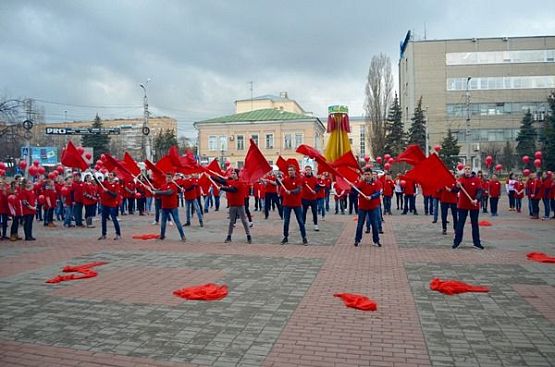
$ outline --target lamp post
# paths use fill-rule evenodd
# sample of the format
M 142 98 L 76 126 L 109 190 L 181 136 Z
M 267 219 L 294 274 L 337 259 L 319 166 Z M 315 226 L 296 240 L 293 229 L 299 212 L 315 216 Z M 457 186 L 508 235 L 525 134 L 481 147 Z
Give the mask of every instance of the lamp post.
M 225 167 L 224 160 L 224 155 L 225 149 L 224 144 L 225 143 L 221 142 L 221 157 L 220 164 L 222 169 L 226 168 Z
M 146 159 L 152 160 L 152 155 L 150 143 L 150 139 L 147 135 L 151 132 L 148 126 L 149 119 L 148 100 L 146 87 L 151 79 L 149 77 L 144 84 L 138 84 L 143 89 L 144 93 L 143 108 L 144 106 L 144 120 L 142 130 L 142 138 L 141 145 Z
M 425 109 L 425 153 L 427 158 L 429 155 L 429 138 L 428 119 L 428 110 L 429 106 L 426 106 Z
M 467 151 L 468 163 L 472 169 L 471 151 L 470 132 L 471 111 L 470 110 L 470 99 L 469 84 L 472 77 L 468 75 L 466 83 L 466 104 L 467 114 L 466 123 L 465 136 L 466 134 Z

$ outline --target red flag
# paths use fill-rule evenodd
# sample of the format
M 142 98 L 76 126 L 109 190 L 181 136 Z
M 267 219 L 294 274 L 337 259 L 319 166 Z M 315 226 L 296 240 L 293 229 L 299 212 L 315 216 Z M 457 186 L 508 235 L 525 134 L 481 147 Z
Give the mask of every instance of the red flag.
M 332 166 L 337 168 L 338 167 L 349 167 L 354 169 L 355 170 L 360 170 L 360 166 L 358 162 L 352 152 L 353 151 L 348 151 L 332 163 Z
M 334 297 L 340 297 L 343 301 L 346 306 L 349 307 L 365 311 L 377 311 L 377 304 L 366 296 L 358 294 L 344 293 L 334 294 Z
M 124 167 L 127 168 L 130 173 L 135 176 L 139 176 L 141 172 L 141 170 L 137 163 L 132 157 L 129 153 L 125 152 L 124 154 L 123 163 Z
M 176 167 L 172 164 L 172 160 L 167 156 L 163 156 L 156 164 L 156 167 L 165 174 L 168 173 L 175 173 L 176 169 Z
M 258 148 L 256 144 L 251 137 L 249 149 L 245 157 L 245 164 L 242 171 L 242 179 L 250 183 L 253 183 L 257 181 L 272 169 L 268 162 Z
M 190 300 L 200 300 L 211 301 L 218 300 L 222 299 L 226 297 L 228 293 L 228 289 L 226 285 L 219 285 L 211 283 L 185 288 L 174 291 L 173 294 L 179 297 L 184 298 Z
M 159 234 L 141 234 L 139 235 L 133 235 L 132 238 L 134 239 L 145 240 L 149 240 L 161 238 Z
M 67 266 L 63 268 L 63 272 L 68 273 L 80 273 L 79 275 L 77 274 L 59 275 L 46 281 L 48 283 L 55 284 L 64 281 L 82 279 L 89 278 L 97 276 L 97 272 L 90 268 L 107 264 L 107 262 L 93 262 L 76 266 Z
M 360 179 L 360 173 L 350 167 L 344 166 L 340 166 L 342 167 L 337 167 L 336 171 L 336 175 L 341 177 L 353 183 L 358 180 Z
M 224 177 L 224 173 L 221 169 L 220 165 L 217 159 L 215 158 L 205 167 L 205 171 L 209 174 L 215 175 L 217 176 Z
M 202 175 L 201 175 L 198 181 L 198 183 L 201 189 L 202 189 L 203 195 L 208 195 L 210 187 L 212 184 L 212 183 L 208 177 L 206 177 L 208 176 L 204 174 Z
M 336 184 L 337 188 L 343 191 L 350 190 L 351 188 L 351 187 L 341 176 L 337 176 L 336 179 Z
M 403 161 L 409 164 L 414 166 L 426 158 L 425 154 L 424 154 L 419 145 L 413 144 L 407 147 L 405 151 L 399 154 L 396 159 L 397 162 L 401 162 Z
M 296 152 L 307 156 L 312 159 L 314 159 L 317 161 L 325 161 L 326 159 L 319 151 L 314 148 L 310 146 L 305 144 L 302 144 L 297 147 Z
M 116 173 L 117 176 L 123 179 L 130 180 L 132 180 L 134 177 L 129 170 L 125 167 L 108 153 L 105 153 L 105 157 L 104 166 L 108 171 Z
M 276 163 L 276 165 L 278 168 L 282 173 L 287 174 L 287 168 L 288 164 L 286 160 L 280 155 L 277 160 Z
M 67 144 L 66 148 L 62 151 L 61 163 L 65 166 L 73 168 L 78 168 L 82 170 L 85 170 L 89 168 L 89 165 L 85 161 L 82 156 L 74 145 L 70 140 Z
M 166 155 L 170 160 L 172 165 L 179 168 L 183 167 L 179 154 L 178 149 L 176 146 L 171 146 L 168 151 L 167 155 Z
M 454 184 L 456 181 L 452 173 L 447 168 L 437 155 L 431 154 L 430 156 L 419 163 L 412 169 L 406 173 L 404 177 L 410 180 L 414 180 L 424 186 L 429 190 L 436 191 L 441 188 Z
M 551 263 L 555 264 L 555 257 L 546 255 L 545 253 L 537 252 L 532 252 L 527 254 L 527 258 L 530 260 L 543 263 Z
M 155 185 L 155 186 L 159 187 L 163 185 L 166 181 L 164 172 L 162 171 L 151 162 L 149 160 L 145 160 L 145 166 L 151 171 L 152 175 L 151 179 Z
M 459 281 L 453 280 L 449 280 L 443 281 L 438 278 L 433 278 L 430 284 L 430 289 L 436 291 L 449 295 L 451 295 L 468 292 L 489 292 L 489 288 L 482 286 L 475 286 Z

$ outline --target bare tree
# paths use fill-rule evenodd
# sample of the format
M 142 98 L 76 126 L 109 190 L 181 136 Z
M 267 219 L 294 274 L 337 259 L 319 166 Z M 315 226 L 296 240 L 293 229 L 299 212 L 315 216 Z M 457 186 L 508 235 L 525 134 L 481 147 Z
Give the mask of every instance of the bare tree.
M 390 57 L 384 54 L 372 57 L 367 78 L 366 89 L 365 113 L 366 123 L 366 129 L 368 133 L 368 144 L 374 156 L 383 155 L 385 145 L 386 129 L 388 110 L 392 100 L 393 83 L 393 79 L 391 63 Z

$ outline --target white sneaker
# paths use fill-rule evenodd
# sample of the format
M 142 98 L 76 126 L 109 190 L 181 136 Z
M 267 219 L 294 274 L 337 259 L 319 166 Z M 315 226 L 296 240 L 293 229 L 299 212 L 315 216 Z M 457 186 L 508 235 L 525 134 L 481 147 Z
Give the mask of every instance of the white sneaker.
M 318 225 L 315 225 L 314 228 L 315 231 L 319 231 L 319 229 Z
M 174 221 L 171 221 L 167 223 L 171 226 L 175 225 L 173 223 L 173 222 Z
M 157 221 L 153 221 L 152 224 L 153 225 L 158 225 L 158 222 Z
M 253 222 L 249 222 L 249 227 L 252 228 L 253 226 Z

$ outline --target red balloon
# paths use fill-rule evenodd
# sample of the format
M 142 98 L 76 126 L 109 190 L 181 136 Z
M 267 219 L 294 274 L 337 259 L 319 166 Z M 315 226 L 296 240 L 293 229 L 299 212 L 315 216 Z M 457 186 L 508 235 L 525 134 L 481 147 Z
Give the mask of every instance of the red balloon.
M 37 176 L 38 174 L 38 169 L 37 167 L 33 165 L 34 166 L 29 167 L 28 174 L 29 172 L 29 175 L 33 176 Z
M 94 166 L 94 168 L 97 172 L 98 171 L 101 169 L 101 166 L 97 164 Z
M 41 175 L 43 175 L 46 171 L 45 167 L 41 166 L 39 167 L 38 168 L 38 173 Z
M 401 180 L 400 183 L 403 188 L 406 184 L 406 181 L 405 180 Z
M 395 158 L 391 157 L 388 159 L 388 163 L 393 164 L 395 162 Z
M 526 177 L 528 177 L 530 173 L 530 170 L 528 169 L 524 169 L 523 171 L 523 175 Z
M 100 159 L 96 161 L 96 165 L 101 166 L 102 166 L 104 162 Z
M 78 148 L 77 146 L 77 151 L 80 152 L 78 153 L 82 155 L 84 152 L 85 151 L 83 147 L 79 146 Z
M 391 168 L 391 164 L 389 163 L 385 163 L 384 166 L 385 170 L 389 170 Z
M 456 167 L 458 168 L 456 169 L 460 170 L 458 171 L 463 170 L 464 166 L 464 164 L 460 162 L 459 162 Z
M 432 148 L 437 152 L 440 152 L 441 148 L 442 149 L 441 145 L 436 145 Z
M 542 159 L 542 152 L 540 151 L 536 151 L 534 155 L 535 158 L 538 159 Z
M 384 154 L 384 157 L 383 157 L 386 162 L 390 160 L 389 159 L 391 158 L 391 155 L 389 154 Z
M 107 158 L 105 154 L 101 154 L 100 159 L 104 162 L 105 162 Z
M 501 171 L 503 167 L 501 164 L 497 164 L 495 167 L 496 172 L 497 171 Z
M 103 168 L 99 171 L 103 174 L 107 174 L 108 172 L 108 170 L 104 168 Z
M 0 162 L 0 169 L 5 170 L 7 167 L 5 163 L 4 162 Z
M 91 153 L 86 152 L 88 153 L 85 154 L 85 158 L 89 160 L 93 157 L 92 156 Z
M 0 169 L 0 177 L 1 177 L 5 176 L 6 172 L 4 169 Z
M 525 154 L 522 158 L 523 163 L 528 164 L 530 160 L 530 157 L 526 155 Z
M 365 162 L 368 163 L 370 159 L 370 156 L 367 154 L 365 154 L 364 159 Z
M 50 173 L 53 173 L 55 177 L 58 177 L 59 173 L 57 170 L 55 170 Z
M 40 164 L 41 163 L 37 160 L 34 160 L 33 163 L 34 166 L 38 167 Z
M 540 168 L 542 164 L 541 159 L 535 159 L 534 161 L 534 165 L 536 168 Z
M 61 165 L 56 168 L 56 169 L 60 174 L 65 172 L 64 171 L 63 165 L 62 167 Z
M 379 164 L 383 163 L 382 162 L 382 158 L 383 157 L 380 156 L 376 157 L 376 162 Z
M 493 157 L 490 155 L 488 155 L 485 159 L 486 162 L 489 162 L 487 161 L 491 162 L 493 161 Z
M 38 196 L 38 203 L 42 205 L 45 203 L 45 196 L 41 194 L 41 195 Z
M 19 166 L 22 170 L 26 170 L 25 169 L 27 166 L 27 162 L 25 161 L 21 161 L 19 162 Z
M 49 179 L 55 179 L 57 175 L 54 173 L 58 171 L 53 171 L 49 173 L 48 176 Z

